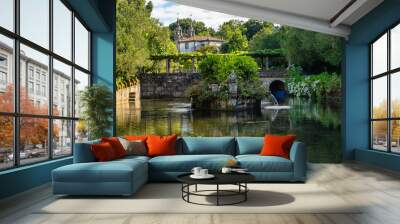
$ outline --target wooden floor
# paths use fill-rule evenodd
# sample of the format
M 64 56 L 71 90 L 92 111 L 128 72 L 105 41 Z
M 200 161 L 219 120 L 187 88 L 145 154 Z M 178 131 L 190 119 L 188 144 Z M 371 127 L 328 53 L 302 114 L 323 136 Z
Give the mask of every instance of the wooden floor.
M 224 223 L 235 224 L 255 224 L 266 223 L 270 224 L 281 223 L 302 223 L 306 224 L 321 223 L 359 223 L 400 224 L 400 174 L 393 173 L 356 163 L 347 163 L 345 164 L 310 164 L 309 178 L 308 182 L 317 183 L 350 203 L 354 201 L 366 204 L 361 213 L 353 214 L 150 214 L 37 214 L 33 213 L 35 209 L 53 200 L 49 186 L 44 186 L 34 190 L 0 202 L 0 223 L 14 223 L 45 224 L 55 223 L 114 224 L 216 224 Z

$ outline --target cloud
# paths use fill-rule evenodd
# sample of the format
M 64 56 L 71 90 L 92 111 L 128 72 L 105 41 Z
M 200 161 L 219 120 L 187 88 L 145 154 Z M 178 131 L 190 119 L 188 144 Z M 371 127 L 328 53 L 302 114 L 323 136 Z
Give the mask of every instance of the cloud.
M 183 5 L 177 4 L 176 3 L 164 0 L 151 0 L 154 6 L 152 14 L 152 17 L 159 19 L 161 23 L 165 26 L 167 26 L 172 23 L 176 21 L 177 17 L 182 18 L 191 18 L 195 20 L 204 22 L 207 27 L 211 27 L 217 29 L 224 22 L 233 19 L 243 20 L 247 20 L 247 18 L 229 15 L 217 12 L 202 9 Z

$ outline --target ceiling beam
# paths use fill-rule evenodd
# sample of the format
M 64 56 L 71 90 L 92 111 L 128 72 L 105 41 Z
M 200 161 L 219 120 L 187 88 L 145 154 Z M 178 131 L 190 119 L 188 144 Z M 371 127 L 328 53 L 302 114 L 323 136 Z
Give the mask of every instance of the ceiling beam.
M 352 1 L 351 1 L 334 16 L 330 21 L 330 25 L 331 27 L 335 27 L 337 26 L 344 21 L 349 17 L 356 11 L 362 7 L 365 4 L 370 0 L 354 0 Z
M 232 15 L 261 20 L 294 27 L 343 37 L 347 38 L 350 33 L 350 27 L 343 25 L 339 25 L 332 27 L 329 21 L 322 20 L 286 12 L 268 8 L 257 7 L 252 5 L 246 4 L 245 2 L 241 3 L 224 0 L 171 0 L 177 3 L 213 11 L 215 11 Z

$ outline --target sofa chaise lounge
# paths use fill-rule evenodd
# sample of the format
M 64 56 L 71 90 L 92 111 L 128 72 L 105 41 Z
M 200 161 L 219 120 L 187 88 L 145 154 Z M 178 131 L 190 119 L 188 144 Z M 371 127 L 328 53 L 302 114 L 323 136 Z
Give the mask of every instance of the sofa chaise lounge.
M 153 182 L 176 181 L 176 177 L 181 174 L 190 172 L 193 167 L 199 166 L 208 169 L 212 172 L 217 172 L 231 160 L 236 160 L 242 168 L 247 168 L 249 172 L 255 176 L 257 182 L 306 182 L 306 150 L 304 144 L 297 141 L 293 143 L 290 152 L 290 159 L 273 156 L 260 156 L 259 154 L 264 142 L 264 137 L 180 137 L 176 144 L 177 155 L 151 157 L 143 156 L 129 156 L 116 160 L 104 162 L 96 162 L 90 146 L 101 141 L 93 141 L 75 144 L 75 149 L 72 164 L 57 168 L 52 173 L 53 194 L 82 195 L 132 195 L 142 186 L 149 181 Z

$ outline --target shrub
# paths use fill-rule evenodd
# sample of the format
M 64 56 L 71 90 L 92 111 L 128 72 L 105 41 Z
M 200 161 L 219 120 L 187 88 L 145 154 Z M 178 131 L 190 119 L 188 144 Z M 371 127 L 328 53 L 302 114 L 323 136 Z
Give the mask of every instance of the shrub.
M 108 130 L 112 125 L 112 111 L 113 105 L 112 92 L 105 85 L 99 84 L 92 85 L 94 86 L 86 87 L 80 94 L 80 106 L 83 110 L 82 117 L 89 130 L 89 139 L 96 139 L 102 137 L 109 136 L 110 134 Z
M 303 97 L 312 98 L 318 100 L 323 100 L 335 98 L 340 98 L 341 94 L 341 82 L 340 75 L 333 73 L 325 72 L 315 75 L 303 75 L 301 68 L 293 66 L 288 71 L 289 77 L 287 81 L 288 91 L 291 94 L 297 97 Z
M 229 55 L 207 55 L 201 62 L 199 66 L 200 72 L 202 79 L 208 82 L 220 84 L 228 79 L 229 75 L 233 72 L 237 75 L 239 79 L 246 80 L 258 80 L 258 66 L 256 62 L 253 58 L 249 56 Z
M 229 97 L 229 93 L 228 80 L 229 76 L 233 71 L 237 76 L 238 98 L 247 99 L 261 99 L 266 96 L 267 90 L 259 79 L 258 70 L 258 66 L 256 62 L 252 57 L 235 55 L 207 55 L 202 61 L 199 66 L 202 79 L 202 81 L 189 87 L 186 93 L 189 97 L 193 98 L 194 101 L 200 103 L 217 99 L 218 100 L 227 100 Z M 218 84 L 218 91 L 210 91 L 210 84 Z

